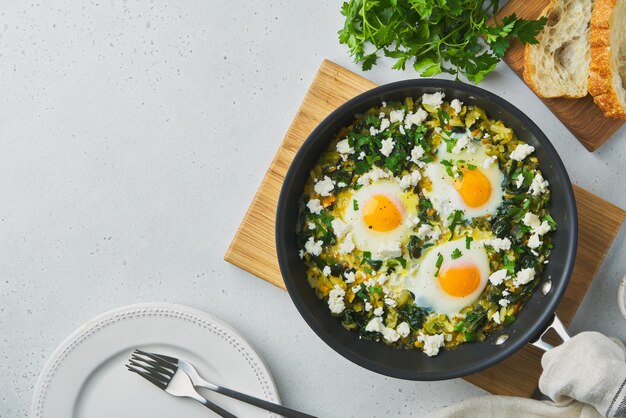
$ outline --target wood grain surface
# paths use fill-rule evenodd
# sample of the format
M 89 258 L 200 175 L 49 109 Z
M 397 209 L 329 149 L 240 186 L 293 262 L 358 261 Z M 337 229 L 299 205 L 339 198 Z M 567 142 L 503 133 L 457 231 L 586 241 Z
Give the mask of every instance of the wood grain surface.
M 564 98 L 550 99 L 541 99 L 546 105 L 578 139 L 587 150 L 594 151 L 609 139 L 615 132 L 623 126 L 624 121 L 605 117 L 598 106 L 596 106 L 591 96 L 587 96 L 580 99 L 568 99 Z M 549 4 L 551 0 L 510 0 L 499 11 L 498 16 L 504 16 L 514 13 L 519 17 L 530 19 L 535 19 L 539 17 L 543 9 Z M 517 74 L 521 79 L 524 68 L 524 46 L 516 41 L 511 46 L 503 59 Z
M 278 197 L 284 176 L 297 150 L 317 124 L 332 111 L 349 99 L 376 86 L 372 82 L 329 61 L 324 61 L 302 103 L 225 256 L 225 260 L 275 285 L 286 289 L 277 263 L 274 237 L 274 224 Z M 579 235 L 578 254 L 572 278 L 557 312 L 567 325 L 574 315 L 626 215 L 625 211 L 576 186 L 576 197 L 579 214 Z M 542 352 L 529 345 L 505 361 L 482 372 L 466 377 L 471 382 L 494 394 L 511 395 L 530 397 L 535 390 L 541 370 L 540 359 Z

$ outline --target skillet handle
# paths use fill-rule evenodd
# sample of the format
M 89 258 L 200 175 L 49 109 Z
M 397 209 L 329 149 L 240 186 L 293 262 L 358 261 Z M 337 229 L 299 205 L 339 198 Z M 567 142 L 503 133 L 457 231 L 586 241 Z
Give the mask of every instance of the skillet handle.
M 536 340 L 532 342 L 532 345 L 539 348 L 544 351 L 547 351 L 555 347 L 542 339 L 545 334 L 551 329 L 555 330 L 555 331 L 564 342 L 570 339 L 571 337 L 566 328 L 561 321 L 555 313 L 553 320 L 547 327 L 539 336 Z

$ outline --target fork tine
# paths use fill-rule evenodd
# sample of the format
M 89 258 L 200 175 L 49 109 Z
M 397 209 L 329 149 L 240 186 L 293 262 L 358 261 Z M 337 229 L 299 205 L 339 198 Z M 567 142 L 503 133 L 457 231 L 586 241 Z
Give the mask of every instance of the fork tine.
M 140 369 L 130 365 L 126 365 L 127 369 L 132 372 L 137 374 L 154 384 L 156 386 L 163 390 L 165 390 L 167 386 L 168 383 L 165 382 L 154 377 L 150 374 Z
M 177 368 L 177 366 L 170 363 L 162 362 L 154 360 L 150 358 L 145 358 L 133 353 L 131 360 L 139 361 L 144 363 L 156 369 L 159 369 L 175 372 Z
M 147 352 L 144 351 L 139 349 L 135 349 L 134 352 L 135 353 L 139 354 L 152 359 L 156 361 L 163 361 L 171 364 L 175 366 L 178 362 L 178 359 L 176 358 L 160 354 Z
M 172 370 L 162 367 L 157 364 L 153 364 L 141 361 L 136 361 L 138 360 L 134 358 L 129 359 L 129 364 L 135 367 L 143 370 L 151 374 L 158 374 L 167 379 L 168 380 L 172 378 L 176 370 Z

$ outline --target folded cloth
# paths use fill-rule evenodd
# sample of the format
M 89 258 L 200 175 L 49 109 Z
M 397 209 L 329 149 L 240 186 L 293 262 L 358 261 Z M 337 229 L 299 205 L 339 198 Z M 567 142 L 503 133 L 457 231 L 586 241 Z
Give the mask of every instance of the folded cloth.
M 433 418 L 489 417 L 562 417 L 571 418 L 626 417 L 626 349 L 622 343 L 595 332 L 584 332 L 544 354 L 542 361 L 543 372 L 540 378 L 539 386 L 542 392 L 552 398 L 556 402 L 540 401 L 522 398 L 502 396 L 487 396 L 470 399 L 428 415 Z

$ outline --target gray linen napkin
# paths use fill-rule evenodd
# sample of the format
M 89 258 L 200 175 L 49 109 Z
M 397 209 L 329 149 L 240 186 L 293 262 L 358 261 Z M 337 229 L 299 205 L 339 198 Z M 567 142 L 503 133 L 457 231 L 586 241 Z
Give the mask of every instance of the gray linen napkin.
M 622 343 L 595 332 L 583 332 L 557 347 L 545 353 L 542 359 L 543 372 L 538 385 L 542 391 L 556 402 L 542 401 L 522 398 L 502 396 L 487 396 L 470 399 L 441 410 L 428 417 L 435 418 L 490 417 L 564 417 L 569 418 L 626 417 L 626 349 Z

